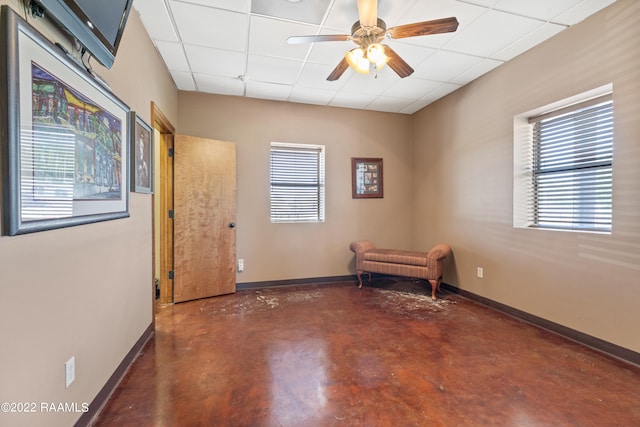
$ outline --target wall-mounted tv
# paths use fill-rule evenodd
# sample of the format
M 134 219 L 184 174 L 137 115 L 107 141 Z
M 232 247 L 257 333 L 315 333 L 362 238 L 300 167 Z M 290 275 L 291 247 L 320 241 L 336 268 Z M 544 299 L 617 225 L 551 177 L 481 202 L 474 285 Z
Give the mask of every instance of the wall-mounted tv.
M 88 52 L 107 68 L 111 68 L 115 58 L 133 0 L 34 0 L 45 9 L 47 15 L 63 27 L 85 47 Z

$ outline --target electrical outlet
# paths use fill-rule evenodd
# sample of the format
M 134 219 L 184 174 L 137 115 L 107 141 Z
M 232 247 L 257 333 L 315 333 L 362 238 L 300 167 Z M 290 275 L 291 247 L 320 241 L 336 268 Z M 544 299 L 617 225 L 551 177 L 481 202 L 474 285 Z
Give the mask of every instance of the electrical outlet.
M 75 357 L 71 357 L 65 364 L 65 378 L 66 388 L 68 388 L 75 380 Z
M 237 271 L 239 272 L 243 272 L 244 268 L 244 260 L 242 259 L 238 259 L 237 266 Z
M 477 267 L 477 277 L 479 278 L 483 278 L 483 268 L 481 267 Z

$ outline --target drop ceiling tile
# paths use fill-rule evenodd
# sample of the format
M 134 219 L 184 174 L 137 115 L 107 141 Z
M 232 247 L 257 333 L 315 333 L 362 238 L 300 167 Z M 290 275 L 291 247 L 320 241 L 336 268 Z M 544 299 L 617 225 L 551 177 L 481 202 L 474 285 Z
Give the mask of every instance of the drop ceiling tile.
M 244 53 L 209 48 L 197 46 L 185 45 L 186 54 L 192 71 L 195 73 L 211 75 L 217 75 L 225 77 L 234 78 L 246 74 L 245 67 L 246 61 L 246 57 Z
M 493 7 L 498 10 L 548 21 L 580 3 L 582 0 L 538 0 L 534 1 L 528 0 L 499 0 Z
M 244 83 L 239 79 L 232 79 L 223 77 L 199 74 L 193 74 L 198 90 L 202 92 L 226 95 L 240 96 L 244 96 Z
M 294 35 L 299 35 L 316 34 L 318 28 L 314 26 L 288 22 L 274 19 L 257 16 L 252 16 L 250 20 L 249 52 L 265 56 L 271 56 L 290 59 L 304 60 L 312 44 L 297 44 L 291 45 L 287 43 L 287 37 Z
M 170 1 L 171 8 L 182 43 L 238 51 L 245 51 L 247 44 L 249 25 L 248 16 L 244 14 L 185 3 Z
M 302 87 L 322 89 L 331 91 L 335 91 L 341 88 L 347 80 L 342 78 L 335 81 L 328 81 L 327 78 L 333 70 L 334 67 L 327 65 L 310 63 L 305 63 L 296 85 Z
M 357 0 L 335 0 L 330 10 L 324 23 L 325 27 L 337 30 L 339 34 L 351 34 L 351 27 L 358 19 Z
M 328 105 L 333 98 L 337 92 L 318 89 L 295 86 L 292 90 L 289 100 L 293 102 L 307 103 L 311 104 L 322 105 Z
M 276 100 L 284 101 L 288 99 L 292 90 L 292 86 L 271 83 L 259 82 L 249 80 L 245 82 L 246 88 L 246 96 L 254 98 Z
M 543 25 L 543 23 L 537 20 L 491 10 L 480 17 L 454 38 L 442 47 L 447 50 L 485 57 L 489 57 L 494 53 L 501 50 L 515 42 L 532 31 Z
M 377 97 L 373 94 L 367 93 L 351 92 L 340 90 L 336 94 L 332 100 L 329 105 L 337 107 L 351 108 L 360 109 L 364 109 Z
M 453 92 L 461 87 L 461 85 L 459 85 L 448 83 L 444 83 L 436 89 L 430 92 L 426 95 L 420 99 L 424 101 L 428 101 L 432 102 L 447 95 L 452 92 Z
M 390 67 L 386 66 L 377 73 L 363 74 L 359 74 L 351 69 L 348 69 L 343 77 L 348 73 L 353 75 L 346 81 L 342 89 L 343 90 L 351 92 L 361 92 L 370 94 L 375 97 L 379 96 L 392 86 L 400 78 Z
M 583 0 L 580 4 L 575 7 L 568 10 L 555 18 L 553 22 L 561 23 L 567 25 L 573 25 L 578 23 L 585 19 L 589 16 L 614 3 L 616 0 Z
M 455 84 L 464 85 L 470 82 L 492 70 L 503 64 L 504 62 L 490 59 L 486 59 L 473 66 L 467 70 L 453 78 L 450 82 Z
M 159 40 L 176 42 L 180 41 L 175 30 L 168 11 L 164 3 L 159 4 L 156 0 L 136 0 L 133 5 L 139 12 L 141 20 L 147 32 L 152 40 Z
M 459 0 L 469 4 L 477 5 L 488 8 L 493 6 L 493 5 L 499 1 L 500 0 Z
M 417 100 L 411 104 L 400 111 L 400 113 L 407 114 L 413 114 L 418 111 L 422 109 L 433 102 L 434 101 L 428 100 Z
M 438 51 L 417 67 L 414 75 L 419 78 L 443 82 L 447 82 L 452 78 L 464 72 L 470 68 L 480 63 L 483 59 L 479 57 L 451 52 L 443 51 Z
M 510 45 L 492 55 L 492 58 L 504 61 L 507 61 L 517 56 L 550 38 L 562 31 L 566 28 L 561 25 L 547 23 L 521 38 Z
M 331 2 L 330 0 L 323 0 L 303 1 L 293 2 L 285 0 L 264 0 L 260 1 L 253 1 L 251 5 L 251 12 L 254 14 L 280 18 L 294 21 L 315 24 L 319 25 L 322 21 L 327 11 L 328 7 Z
M 424 94 L 432 91 L 440 87 L 442 83 L 418 78 L 417 76 L 413 75 L 406 78 L 400 79 L 389 88 L 385 93 L 385 95 L 389 95 L 406 98 L 414 101 L 420 99 Z
M 413 99 L 409 99 L 397 97 L 389 96 L 380 96 L 368 105 L 368 107 L 377 111 L 390 112 L 397 113 L 413 104 L 416 101 Z
M 247 77 L 252 80 L 259 81 L 282 84 L 293 84 L 297 78 L 303 63 L 299 61 L 255 55 L 249 55 L 247 63 Z
M 172 71 L 171 75 L 176 85 L 179 90 L 188 91 L 195 91 L 196 89 L 195 82 L 193 76 L 190 72 Z
M 156 41 L 156 46 L 164 61 L 170 71 L 181 71 L 186 72 L 190 71 L 189 65 L 186 58 L 182 44 L 175 42 Z
M 394 23 L 393 25 L 406 24 L 414 22 L 419 22 L 450 17 L 452 16 L 458 18 L 462 27 L 464 21 L 472 21 L 487 11 L 487 6 L 470 4 L 474 2 L 469 2 L 457 0 L 440 0 L 436 1 L 417 1 L 411 2 L 410 7 L 407 7 L 401 18 L 403 22 Z
M 179 0 L 188 3 L 196 4 L 211 7 L 246 13 L 249 12 L 250 8 L 251 0 Z M 138 0 L 134 0 L 137 2 Z

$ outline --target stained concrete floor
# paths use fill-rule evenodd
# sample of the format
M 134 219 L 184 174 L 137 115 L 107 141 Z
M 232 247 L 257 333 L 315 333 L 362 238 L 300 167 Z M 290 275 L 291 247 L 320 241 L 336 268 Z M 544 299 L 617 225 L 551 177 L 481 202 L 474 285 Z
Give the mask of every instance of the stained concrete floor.
M 295 286 L 241 291 L 231 295 L 159 307 L 156 319 L 156 334 L 145 347 L 98 418 L 96 426 L 529 426 L 640 426 L 640 368 L 619 361 L 458 296 L 444 293 L 438 301 L 431 301 L 427 287 L 421 281 L 378 279 L 359 290 L 353 283 Z

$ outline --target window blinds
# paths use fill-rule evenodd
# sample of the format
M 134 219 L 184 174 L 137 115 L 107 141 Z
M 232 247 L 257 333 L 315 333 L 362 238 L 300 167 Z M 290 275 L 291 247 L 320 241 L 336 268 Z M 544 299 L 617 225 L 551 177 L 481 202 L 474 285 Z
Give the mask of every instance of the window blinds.
M 270 161 L 271 178 L 270 193 L 271 222 L 324 222 L 324 146 L 272 143 Z
M 533 135 L 533 197 L 531 201 L 535 225 L 542 227 L 603 231 L 610 231 L 612 222 L 612 165 L 613 143 L 613 106 L 611 94 L 585 103 L 530 119 Z

